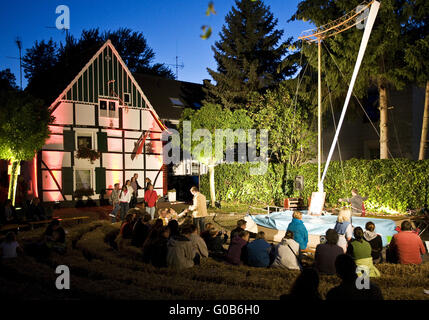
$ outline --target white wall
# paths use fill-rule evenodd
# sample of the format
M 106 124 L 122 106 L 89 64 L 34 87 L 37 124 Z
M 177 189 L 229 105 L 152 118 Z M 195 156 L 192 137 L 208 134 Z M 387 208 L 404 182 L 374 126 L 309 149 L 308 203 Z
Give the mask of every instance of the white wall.
M 52 114 L 55 118 L 54 123 L 57 124 L 68 125 L 73 124 L 73 105 L 74 104 L 70 103 L 61 102 L 57 108 L 56 108 Z
M 79 125 L 95 125 L 95 105 L 79 104 L 76 103 L 75 106 L 76 124 Z

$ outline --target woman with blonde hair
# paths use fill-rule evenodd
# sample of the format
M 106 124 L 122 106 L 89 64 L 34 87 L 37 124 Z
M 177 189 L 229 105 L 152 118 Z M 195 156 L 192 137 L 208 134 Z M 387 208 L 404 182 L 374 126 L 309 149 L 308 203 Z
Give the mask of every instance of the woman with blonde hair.
M 353 228 L 351 222 L 351 214 L 350 210 L 348 210 L 342 209 L 344 210 L 340 210 L 334 229 L 337 233 L 338 233 L 339 237 L 337 245 L 341 247 L 344 251 L 346 254 L 348 241 L 350 241 L 353 235 Z

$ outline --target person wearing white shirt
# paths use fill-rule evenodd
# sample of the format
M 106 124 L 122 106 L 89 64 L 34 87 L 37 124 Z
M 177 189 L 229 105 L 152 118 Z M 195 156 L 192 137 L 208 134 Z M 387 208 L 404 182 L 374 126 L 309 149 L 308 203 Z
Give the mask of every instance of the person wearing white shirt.
M 123 221 L 129 209 L 129 204 L 131 200 L 132 194 L 132 188 L 128 189 L 126 185 L 124 185 L 121 190 L 120 194 L 119 195 L 119 199 L 121 210 L 121 221 Z

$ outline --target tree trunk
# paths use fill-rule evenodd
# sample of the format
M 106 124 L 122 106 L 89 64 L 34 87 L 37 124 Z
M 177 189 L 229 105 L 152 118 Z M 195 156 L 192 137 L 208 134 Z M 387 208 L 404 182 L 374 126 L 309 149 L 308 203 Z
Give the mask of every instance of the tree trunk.
M 380 159 L 388 159 L 389 155 L 388 142 L 389 142 L 388 135 L 388 107 L 387 90 L 386 86 L 382 83 L 382 79 L 378 81 L 379 99 L 380 121 Z
M 215 176 L 214 165 L 209 165 L 210 184 L 210 190 L 211 206 L 214 207 L 215 207 L 216 196 L 215 191 Z
M 427 135 L 428 131 L 429 113 L 429 81 L 427 81 L 426 84 L 425 97 L 424 110 L 422 128 L 420 145 L 419 156 L 419 160 L 424 160 L 425 158 L 426 149 L 426 145 L 428 137 Z
M 12 205 L 15 206 L 16 190 L 18 176 L 20 173 L 20 161 L 14 160 L 12 161 L 11 162 L 11 171 L 9 185 L 8 195 L 8 199 L 12 200 Z

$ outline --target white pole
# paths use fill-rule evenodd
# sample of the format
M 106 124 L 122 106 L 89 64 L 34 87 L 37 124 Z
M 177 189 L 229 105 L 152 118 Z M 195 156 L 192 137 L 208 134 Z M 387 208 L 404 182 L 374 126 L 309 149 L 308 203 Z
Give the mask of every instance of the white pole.
M 345 115 L 353 89 L 364 55 L 374 22 L 377 15 L 380 3 L 375 0 L 371 6 L 371 7 L 366 24 L 360 47 L 357 59 L 354 70 L 346 97 L 341 115 L 335 135 L 328 155 L 326 163 L 321 180 L 319 184 L 319 191 L 322 190 L 323 192 L 323 182 L 326 175 L 335 146 L 337 142 L 340 130 L 344 120 Z

